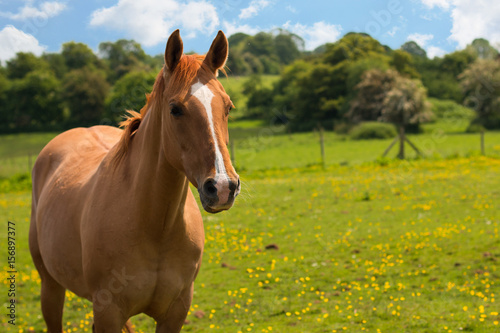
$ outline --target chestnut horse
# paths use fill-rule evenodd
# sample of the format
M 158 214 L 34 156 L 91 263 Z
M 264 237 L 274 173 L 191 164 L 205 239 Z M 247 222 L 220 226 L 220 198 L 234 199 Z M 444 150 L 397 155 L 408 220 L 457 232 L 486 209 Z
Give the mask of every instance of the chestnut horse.
M 124 125 L 124 130 L 106 126 L 73 129 L 56 136 L 41 152 L 33 168 L 33 196 L 29 243 L 32 257 L 41 278 L 41 305 L 48 332 L 61 333 L 63 306 L 66 289 L 93 302 L 94 332 L 120 332 L 123 327 L 130 327 L 129 318 L 143 312 L 157 321 L 156 332 L 180 332 L 192 302 L 194 280 L 199 270 L 204 246 L 204 229 L 200 211 L 189 186 L 190 181 L 198 190 L 201 202 L 207 212 L 216 213 L 230 208 L 240 190 L 240 180 L 231 163 L 227 149 L 228 135 L 227 122 L 232 103 L 216 76 L 228 57 L 228 41 L 220 30 L 206 56 L 183 55 L 183 45 L 178 29 L 170 36 L 166 46 L 164 66 L 157 76 L 153 89 L 140 113 L 133 112 Z

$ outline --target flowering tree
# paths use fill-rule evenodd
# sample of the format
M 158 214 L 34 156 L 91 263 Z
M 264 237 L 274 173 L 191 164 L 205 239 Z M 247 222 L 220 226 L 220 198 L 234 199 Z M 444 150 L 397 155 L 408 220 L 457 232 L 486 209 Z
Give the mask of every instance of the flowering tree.
M 355 121 L 368 120 L 375 120 L 394 124 L 399 130 L 400 151 L 397 157 L 404 158 L 404 142 L 406 141 L 414 147 L 405 136 L 405 126 L 412 124 L 419 124 L 428 121 L 432 115 L 429 104 L 426 99 L 427 95 L 426 90 L 419 80 L 410 79 L 400 75 L 399 73 L 393 70 L 388 70 L 384 72 L 377 69 L 373 69 L 364 73 L 362 80 L 356 87 L 358 94 L 351 104 L 351 108 L 347 115 L 350 119 Z
M 479 59 L 469 66 L 459 77 L 462 88 L 465 95 L 464 104 L 475 110 L 477 117 L 473 122 L 486 128 L 493 129 L 500 128 L 500 61 L 489 59 Z

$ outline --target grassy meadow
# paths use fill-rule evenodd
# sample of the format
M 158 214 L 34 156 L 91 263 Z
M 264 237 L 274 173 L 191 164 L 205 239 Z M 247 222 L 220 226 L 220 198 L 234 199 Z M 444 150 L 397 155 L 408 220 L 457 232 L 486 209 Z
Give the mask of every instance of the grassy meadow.
M 439 123 L 426 125 L 424 134 L 409 136 L 426 156 L 419 159 L 408 146 L 409 161 L 395 161 L 396 147 L 385 160 L 379 157 L 392 140 L 354 141 L 335 133 L 325 132 L 325 169 L 321 165 L 318 133 L 286 134 L 283 129 L 253 121 L 230 122 L 236 162 L 242 181 L 242 194 L 230 211 L 214 215 L 204 213 L 206 241 L 202 268 L 196 282 L 193 303 L 183 331 L 188 332 L 494 332 L 500 331 L 500 176 L 500 132 L 486 132 L 486 156 L 479 155 L 479 134 L 463 134 L 462 125 Z M 17 326 L 7 325 L 6 309 L 8 278 L 6 258 L 2 265 L 0 298 L 2 302 L 0 332 L 44 332 L 45 328 L 40 309 L 40 280 L 31 260 L 27 244 L 31 195 L 28 186 L 9 186 L 14 174 L 26 172 L 39 150 L 55 133 L 0 136 L 0 217 L 6 234 L 8 220 L 16 223 L 17 257 Z M 92 313 L 91 304 L 67 292 L 64 322 L 65 332 L 91 332 Z M 141 315 L 131 318 L 138 332 L 154 332 L 154 321 Z M 1 237 L 0 245 L 6 249 L 6 237 Z

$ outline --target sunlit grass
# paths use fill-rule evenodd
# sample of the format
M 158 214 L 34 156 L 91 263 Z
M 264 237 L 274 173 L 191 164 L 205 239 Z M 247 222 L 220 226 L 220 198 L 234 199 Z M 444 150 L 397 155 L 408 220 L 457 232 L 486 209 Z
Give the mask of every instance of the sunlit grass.
M 202 268 L 196 282 L 194 300 L 184 328 L 186 332 L 445 332 L 494 332 L 499 329 L 499 282 L 500 168 L 500 160 L 486 157 L 381 163 L 365 163 L 355 166 L 329 166 L 325 171 L 316 166 L 241 173 L 244 190 L 231 211 L 215 215 L 204 214 L 206 242 Z M 15 220 L 18 230 L 18 325 L 14 328 L 5 324 L 6 318 L 2 316 L 2 325 L 10 332 L 43 332 L 39 300 L 39 278 L 31 262 L 27 246 L 30 194 L 24 193 L 0 194 L 0 220 Z M 65 332 L 91 332 L 91 305 L 68 292 L 65 307 Z M 132 319 L 139 332 L 153 332 L 154 323 L 144 315 Z

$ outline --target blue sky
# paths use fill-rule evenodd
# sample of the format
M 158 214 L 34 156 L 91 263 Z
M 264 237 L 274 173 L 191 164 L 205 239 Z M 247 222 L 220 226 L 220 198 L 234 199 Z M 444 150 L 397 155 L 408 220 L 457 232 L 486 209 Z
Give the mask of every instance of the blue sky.
M 186 51 L 206 52 L 217 31 L 222 30 L 228 35 L 238 32 L 253 34 L 259 31 L 269 31 L 276 28 L 285 28 L 301 36 L 306 42 L 306 48 L 311 50 L 325 42 L 334 42 L 350 31 L 366 32 L 395 50 L 408 40 L 414 40 L 427 50 L 429 56 L 439 56 L 464 47 L 476 37 L 487 38 L 497 49 L 500 44 L 500 0 L 338 0 L 305 1 L 259 0 L 194 0 L 190 1 L 162 0 L 0 0 L 0 61 L 11 59 L 19 51 L 30 51 L 36 54 L 59 51 L 63 43 L 70 41 L 82 42 L 97 50 L 99 43 L 123 38 L 137 40 L 148 53 L 153 55 L 163 52 L 167 38 L 172 31 L 180 28 Z

